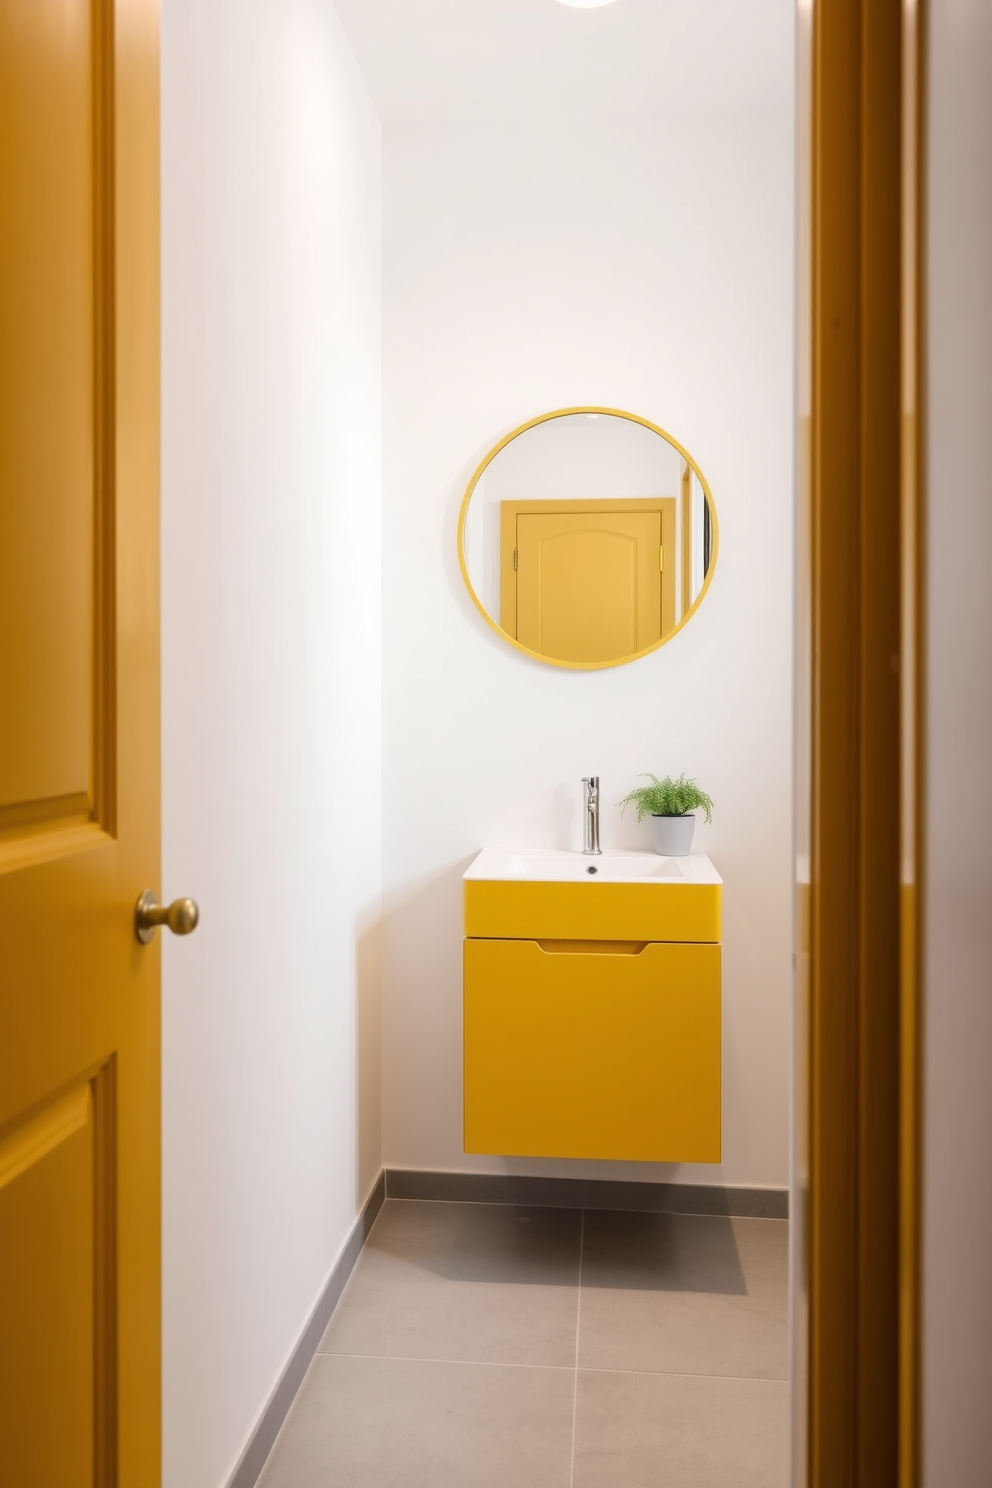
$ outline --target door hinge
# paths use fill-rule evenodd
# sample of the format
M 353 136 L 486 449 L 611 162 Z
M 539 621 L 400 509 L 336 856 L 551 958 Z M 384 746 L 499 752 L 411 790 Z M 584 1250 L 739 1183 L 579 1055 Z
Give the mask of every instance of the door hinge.
M 517 572 L 518 566 L 518 549 L 515 548 L 513 551 L 513 570 Z
M 664 549 L 662 545 L 659 550 L 659 571 L 663 572 L 664 568 Z

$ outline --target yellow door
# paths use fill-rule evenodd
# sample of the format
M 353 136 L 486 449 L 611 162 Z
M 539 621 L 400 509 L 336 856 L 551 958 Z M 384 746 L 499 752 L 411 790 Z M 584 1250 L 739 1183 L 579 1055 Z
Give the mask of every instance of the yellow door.
M 136 942 L 132 915 L 138 893 L 159 883 L 158 506 L 158 21 L 156 0 L 0 0 L 0 1485 L 4 1488 L 154 1488 L 159 1481 L 159 949 Z
M 564 661 L 595 663 L 627 657 L 657 643 L 674 624 L 673 590 L 664 573 L 664 548 L 669 541 L 670 575 L 674 575 L 674 529 L 674 498 L 654 500 L 502 503 L 503 589 L 500 623 L 525 646 L 540 654 Z

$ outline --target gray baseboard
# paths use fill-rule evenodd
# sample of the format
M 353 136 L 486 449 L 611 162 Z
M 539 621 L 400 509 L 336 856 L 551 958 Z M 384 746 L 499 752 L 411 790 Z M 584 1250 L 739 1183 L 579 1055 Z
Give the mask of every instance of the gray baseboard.
M 385 1176 L 387 1198 L 506 1204 L 645 1212 L 743 1216 L 780 1219 L 788 1218 L 789 1190 L 604 1180 L 388 1169 Z
M 374 1221 L 385 1199 L 385 1173 L 381 1173 L 347 1240 L 343 1250 L 313 1311 L 228 1483 L 228 1488 L 254 1488 L 315 1353 L 335 1307 L 355 1265 Z

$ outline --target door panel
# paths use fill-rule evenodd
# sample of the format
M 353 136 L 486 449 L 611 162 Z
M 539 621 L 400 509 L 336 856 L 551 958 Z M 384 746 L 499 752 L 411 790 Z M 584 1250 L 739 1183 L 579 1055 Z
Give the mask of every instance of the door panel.
M 158 527 L 158 13 L 153 0 L 0 0 L 0 1488 L 154 1488 L 159 1481 L 159 949 L 139 946 L 133 934 L 134 900 L 159 878 Z
M 94 1447 L 94 1213 L 95 1197 L 93 1103 L 89 1083 L 85 1081 L 10 1132 L 0 1149 L 0 1330 L 5 1354 L 16 1358 L 17 1368 L 6 1373 L 0 1400 L 0 1472 L 3 1482 L 30 1488 L 55 1483 L 82 1488 L 92 1482 Z M 47 1402 L 60 1401 L 58 1429 L 52 1431 Z
M 4 397 L 0 406 L 0 483 L 13 497 L 0 505 L 0 796 L 0 826 L 12 830 L 28 821 L 89 812 L 92 806 L 94 683 L 94 564 L 96 441 L 94 358 L 99 327 L 94 313 L 96 254 L 106 255 L 109 244 L 96 238 L 99 197 L 107 187 L 96 167 L 95 134 L 100 128 L 94 29 L 89 4 L 6 0 L 0 8 L 0 137 L 0 194 L 4 223 L 0 293 Z

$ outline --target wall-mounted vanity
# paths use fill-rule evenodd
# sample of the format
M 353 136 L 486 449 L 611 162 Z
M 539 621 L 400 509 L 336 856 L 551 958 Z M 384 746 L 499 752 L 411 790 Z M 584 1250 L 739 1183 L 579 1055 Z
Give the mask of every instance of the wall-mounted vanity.
M 482 852 L 464 875 L 464 1148 L 467 1153 L 714 1163 L 721 1155 L 721 879 L 704 853 L 669 859 L 650 853 Z M 711 584 L 717 551 L 716 517 L 710 487 L 686 449 L 651 421 L 611 408 L 581 407 L 541 415 L 503 437 L 481 461 L 464 495 L 458 523 L 459 563 L 473 601 L 493 629 L 519 652 L 552 665 L 586 670 L 619 665 L 655 651 L 694 615 Z
M 721 879 L 704 853 L 669 859 L 643 852 L 605 853 L 593 859 L 577 853 L 485 850 L 464 873 L 464 1145 L 466 1152 L 553 1157 L 716 1163 L 721 1158 Z

